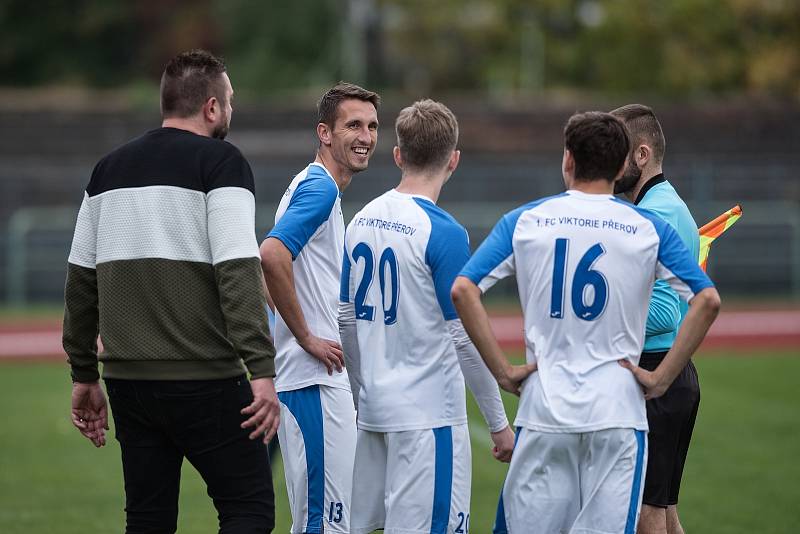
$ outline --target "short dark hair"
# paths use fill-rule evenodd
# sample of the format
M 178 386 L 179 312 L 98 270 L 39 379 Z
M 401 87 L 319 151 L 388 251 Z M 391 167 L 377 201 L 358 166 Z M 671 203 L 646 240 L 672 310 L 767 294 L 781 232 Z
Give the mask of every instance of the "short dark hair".
M 660 124 L 653 111 L 650 107 L 639 104 L 630 104 L 611 111 L 611 114 L 623 121 L 629 132 L 632 148 L 641 144 L 645 144 L 652 148 L 654 162 L 658 164 L 662 163 L 665 152 L 665 138 Z
M 226 103 L 222 74 L 227 70 L 221 59 L 204 50 L 196 49 L 177 55 L 168 62 L 162 75 L 160 88 L 161 98 L 161 113 L 164 118 L 173 117 L 186 118 L 198 113 L 207 100 L 212 97 L 216 97 L 222 104 Z
M 609 113 L 597 112 L 586 112 L 573 115 L 568 121 L 564 130 L 565 146 L 570 152 L 575 162 L 575 179 L 587 181 L 601 179 L 613 182 L 615 178 L 624 165 L 630 149 L 630 145 L 626 128 L 621 121 Z
M 326 92 L 319 100 L 317 104 L 318 114 L 318 122 L 333 127 L 336 121 L 339 104 L 345 100 L 351 99 L 355 99 L 371 103 L 377 111 L 380 102 L 380 98 L 378 94 L 351 83 L 341 81 Z
M 418 101 L 402 110 L 396 119 L 395 128 L 398 144 L 404 165 L 420 170 L 442 166 L 447 162 L 458 141 L 458 123 L 452 111 L 443 104 L 429 99 Z

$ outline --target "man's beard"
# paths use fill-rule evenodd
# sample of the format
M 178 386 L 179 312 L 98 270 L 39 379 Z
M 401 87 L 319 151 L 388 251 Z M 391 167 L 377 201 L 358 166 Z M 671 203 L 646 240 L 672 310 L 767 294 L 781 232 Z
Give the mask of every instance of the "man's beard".
M 642 170 L 638 168 L 634 162 L 627 162 L 626 167 L 621 178 L 614 184 L 614 194 L 625 194 L 632 190 L 638 182 L 642 174 Z
M 227 135 L 229 131 L 230 124 L 227 115 L 223 115 L 221 124 L 216 127 L 212 132 L 211 137 L 220 140 L 224 140 Z

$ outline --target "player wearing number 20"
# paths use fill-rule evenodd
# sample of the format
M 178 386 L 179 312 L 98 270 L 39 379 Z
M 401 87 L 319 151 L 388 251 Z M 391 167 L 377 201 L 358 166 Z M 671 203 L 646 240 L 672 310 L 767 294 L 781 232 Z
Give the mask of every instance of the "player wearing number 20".
M 469 526 L 471 458 L 465 401 L 465 379 L 476 398 L 493 437 L 495 458 L 507 462 L 513 449 L 513 434 L 509 427 L 498 388 L 457 318 L 450 296 L 453 280 L 470 255 L 466 230 L 436 204 L 441 189 L 458 164 L 460 152 L 456 148 L 458 129 L 455 117 L 445 105 L 424 99 L 401 111 L 396 122 L 397 144 L 393 156 L 402 173 L 400 185 L 367 204 L 353 219 L 346 230 L 340 311 L 341 339 L 358 412 L 358 433 L 353 482 L 351 533 L 365 533 L 381 528 L 387 533 L 467 533 Z
M 623 123 L 609 114 L 593 112 L 572 116 L 566 126 L 562 169 L 567 191 L 560 195 L 535 201 L 505 215 L 465 267 L 452 289 L 455 304 L 467 330 L 502 387 L 515 392 L 521 383 L 493 338 L 479 295 L 498 280 L 516 273 L 524 318 L 527 362 L 537 364 L 537 371 L 521 384 L 521 397 L 516 423 L 521 429 L 502 494 L 494 532 L 518 534 L 569 532 L 635 533 L 646 457 L 647 420 L 644 399 L 661 396 L 685 365 L 717 315 L 719 296 L 671 226 L 655 215 L 613 197 L 614 182 L 621 177 L 629 146 Z M 692 305 L 673 347 L 653 373 L 638 367 L 648 310 L 647 304 L 655 277 L 666 281 Z

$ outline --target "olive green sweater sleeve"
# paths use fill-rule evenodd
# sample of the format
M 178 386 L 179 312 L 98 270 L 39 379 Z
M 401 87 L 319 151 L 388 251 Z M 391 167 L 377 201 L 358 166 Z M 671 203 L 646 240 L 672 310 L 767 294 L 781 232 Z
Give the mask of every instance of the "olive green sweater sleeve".
M 97 346 L 99 320 L 97 278 L 95 269 L 69 263 L 65 287 L 65 305 L 62 340 L 63 347 L 68 356 L 73 381 L 80 382 L 94 382 L 99 380 Z
M 276 375 L 274 363 L 275 349 L 270 337 L 266 307 L 266 298 L 263 290 L 261 265 L 259 259 L 250 257 L 233 259 L 221 262 L 214 266 L 221 305 L 226 324 L 228 338 L 243 361 L 253 378 L 272 377 Z

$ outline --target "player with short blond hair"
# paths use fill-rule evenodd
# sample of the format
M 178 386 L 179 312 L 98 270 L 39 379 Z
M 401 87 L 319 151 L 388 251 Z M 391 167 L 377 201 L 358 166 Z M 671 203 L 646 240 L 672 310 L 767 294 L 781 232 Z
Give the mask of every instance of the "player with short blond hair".
M 346 232 L 340 311 L 341 336 L 358 410 L 358 439 L 353 481 L 352 533 L 366 533 L 381 528 L 388 534 L 468 532 L 471 473 L 471 456 L 465 399 L 465 382 L 470 387 L 487 422 L 495 445 L 494 456 L 508 462 L 513 448 L 513 439 L 496 384 L 463 330 L 450 298 L 450 286 L 469 256 L 467 231 L 451 216 L 436 205 L 441 189 L 459 164 L 458 127 L 454 114 L 441 103 L 423 99 L 402 110 L 396 121 L 397 145 L 394 149 L 394 160 L 403 173 L 399 185 L 367 204 L 352 220 Z

